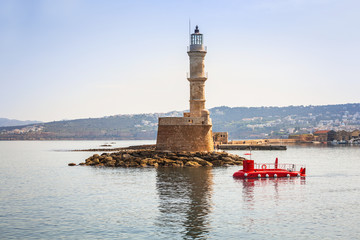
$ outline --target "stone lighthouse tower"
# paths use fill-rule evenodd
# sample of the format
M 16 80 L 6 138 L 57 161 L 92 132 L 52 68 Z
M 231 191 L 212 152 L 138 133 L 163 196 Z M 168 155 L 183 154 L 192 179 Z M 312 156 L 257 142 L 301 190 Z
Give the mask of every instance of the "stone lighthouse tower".
M 204 63 L 204 59 L 207 52 L 206 51 L 203 44 L 203 35 L 199 31 L 198 27 L 197 25 L 193 34 L 191 34 L 191 42 L 188 53 L 190 60 L 190 76 L 188 79 L 190 83 L 190 117 L 200 117 L 209 112 L 205 108 L 205 81 L 208 79 L 205 75 Z
M 207 52 L 203 44 L 203 36 L 200 32 L 197 25 L 194 32 L 191 36 L 191 42 L 188 49 L 188 53 L 190 60 L 190 75 L 188 78 L 190 85 L 190 112 L 186 112 L 183 117 L 167 117 L 159 118 L 158 132 L 157 139 L 156 149 L 161 151 L 165 150 L 174 151 L 213 151 L 212 124 L 209 114 L 209 111 L 205 109 L 205 82 L 207 78 L 204 67 L 204 59 Z

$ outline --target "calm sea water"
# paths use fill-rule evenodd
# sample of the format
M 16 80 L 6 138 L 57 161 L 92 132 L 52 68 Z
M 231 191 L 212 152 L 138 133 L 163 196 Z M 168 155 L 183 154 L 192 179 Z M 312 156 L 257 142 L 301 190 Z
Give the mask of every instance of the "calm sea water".
M 192 239 L 334 239 L 360 239 L 360 147 L 289 147 L 287 151 L 253 151 L 253 158 L 260 163 L 273 162 L 277 156 L 280 163 L 293 163 L 306 164 L 308 177 L 289 179 L 269 179 L 250 181 L 232 179 L 232 174 L 241 167 L 235 167 L 208 169 L 196 168 L 134 169 L 98 168 L 82 166 L 68 167 L 69 162 L 81 162 L 94 153 L 84 152 L 70 152 L 65 150 L 99 147 L 105 141 L 51 141 L 17 142 L 0 142 L 0 239 Z M 117 141 L 115 146 L 123 146 L 152 143 L 154 141 Z M 232 151 L 242 156 L 245 151 Z

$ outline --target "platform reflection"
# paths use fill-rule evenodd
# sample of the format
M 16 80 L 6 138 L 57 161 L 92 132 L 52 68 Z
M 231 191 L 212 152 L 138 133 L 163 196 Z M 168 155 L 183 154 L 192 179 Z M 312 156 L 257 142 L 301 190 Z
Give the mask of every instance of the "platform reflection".
M 242 197 L 244 204 L 245 202 L 245 207 L 253 208 L 256 203 L 258 199 L 256 199 L 256 194 L 261 195 L 260 199 L 266 194 L 270 198 L 277 203 L 279 202 L 280 195 L 282 191 L 291 192 L 291 188 L 288 186 L 297 185 L 306 185 L 306 177 L 298 177 L 296 178 L 265 178 L 255 179 L 235 179 L 236 182 L 242 186 Z

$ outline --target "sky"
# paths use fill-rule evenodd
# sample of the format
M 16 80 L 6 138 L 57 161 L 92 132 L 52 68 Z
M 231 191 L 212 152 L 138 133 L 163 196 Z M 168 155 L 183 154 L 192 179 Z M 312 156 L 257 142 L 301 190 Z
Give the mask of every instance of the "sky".
M 66 119 L 91 118 L 123 114 L 130 114 L 181 111 L 189 108 L 189 83 L 186 78 L 189 67 L 187 48 L 189 41 L 189 18 L 193 29 L 198 24 L 208 51 L 205 60 L 205 67 L 209 77 L 206 83 L 206 108 L 220 106 L 241 107 L 338 104 L 349 103 L 359 103 L 360 75 L 360 13 L 360 0 L 224 0 L 220 1 L 204 0 L 143 1 L 135 0 L 21 0 L 0 0 L 0 117 L 24 120 L 52 121 Z

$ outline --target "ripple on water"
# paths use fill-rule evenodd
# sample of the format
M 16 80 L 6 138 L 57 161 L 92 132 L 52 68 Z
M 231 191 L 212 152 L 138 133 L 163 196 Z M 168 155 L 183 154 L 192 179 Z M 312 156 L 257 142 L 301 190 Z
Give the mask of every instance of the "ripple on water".
M 91 154 L 82 152 L 68 152 L 50 151 L 58 149 L 74 149 L 89 145 L 89 142 L 64 142 L 0 142 L 0 200 L 2 204 L 0 211 L 0 239 L 7 239 L 55 238 L 80 239 L 226 239 L 248 238 L 253 239 L 282 239 L 286 238 L 299 239 L 312 239 L 316 238 L 333 239 L 358 239 L 360 234 L 358 226 L 360 211 L 358 201 L 360 197 L 359 153 L 359 148 L 315 148 L 289 147 L 287 151 L 253 152 L 254 159 L 260 163 L 271 162 L 278 156 L 280 161 L 307 164 L 308 178 L 244 180 L 233 179 L 232 175 L 239 167 L 207 169 L 201 168 L 124 169 L 83 167 L 68 167 L 67 162 L 81 162 Z M 136 142 L 118 144 L 121 145 L 136 145 Z M 99 145 L 103 142 L 92 142 L 93 145 Z M 237 151 L 240 156 L 245 152 Z

